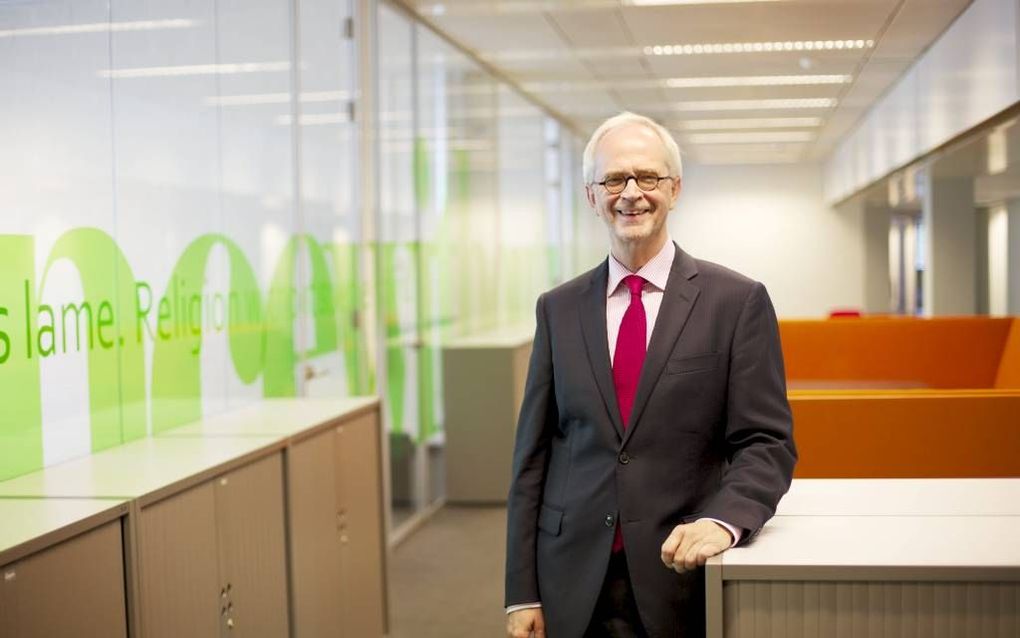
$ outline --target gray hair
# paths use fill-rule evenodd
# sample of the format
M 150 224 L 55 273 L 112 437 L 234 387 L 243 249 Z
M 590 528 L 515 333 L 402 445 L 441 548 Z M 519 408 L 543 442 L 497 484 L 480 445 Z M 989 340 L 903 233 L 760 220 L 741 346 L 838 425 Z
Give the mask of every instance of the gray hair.
M 594 179 L 594 158 L 596 148 L 600 140 L 612 130 L 628 125 L 640 125 L 646 127 L 659 137 L 666 151 L 667 167 L 671 175 L 682 178 L 682 164 L 679 147 L 670 133 L 662 126 L 650 118 L 629 111 L 625 111 L 607 119 L 594 131 L 585 148 L 583 155 L 583 176 L 585 183 L 591 184 Z

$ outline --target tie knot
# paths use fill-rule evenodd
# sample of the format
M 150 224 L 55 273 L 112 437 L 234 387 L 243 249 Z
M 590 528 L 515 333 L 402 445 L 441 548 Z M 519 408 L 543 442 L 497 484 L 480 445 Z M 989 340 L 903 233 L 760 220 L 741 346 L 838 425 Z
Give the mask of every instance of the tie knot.
M 641 295 L 642 289 L 645 282 L 645 279 L 637 275 L 628 275 L 623 280 L 624 283 L 628 288 L 632 297 Z

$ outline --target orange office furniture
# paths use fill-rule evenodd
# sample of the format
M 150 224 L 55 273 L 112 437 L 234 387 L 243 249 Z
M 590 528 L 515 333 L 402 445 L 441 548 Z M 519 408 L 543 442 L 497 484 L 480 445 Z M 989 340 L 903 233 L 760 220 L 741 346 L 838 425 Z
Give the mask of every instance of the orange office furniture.
M 802 478 L 921 478 L 1020 477 L 1020 322 L 1011 318 L 970 317 L 926 319 L 866 318 L 829 321 L 784 321 L 780 324 L 795 434 L 800 457 L 795 476 Z

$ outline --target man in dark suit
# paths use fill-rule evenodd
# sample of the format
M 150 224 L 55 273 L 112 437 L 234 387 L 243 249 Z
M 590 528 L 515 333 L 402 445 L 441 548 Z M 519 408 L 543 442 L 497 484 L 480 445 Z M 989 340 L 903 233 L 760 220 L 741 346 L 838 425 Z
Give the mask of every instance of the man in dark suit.
M 606 121 L 593 134 L 584 155 L 587 201 L 609 230 L 611 254 L 600 266 L 542 295 L 538 300 L 536 333 L 516 439 L 508 513 L 506 596 L 509 637 L 593 638 L 611 636 L 669 638 L 704 635 L 703 565 L 708 558 L 753 537 L 771 516 L 790 482 L 796 458 L 775 312 L 763 285 L 718 265 L 692 258 L 670 240 L 666 220 L 681 191 L 681 165 L 678 147 L 667 131 L 650 119 L 626 112 Z

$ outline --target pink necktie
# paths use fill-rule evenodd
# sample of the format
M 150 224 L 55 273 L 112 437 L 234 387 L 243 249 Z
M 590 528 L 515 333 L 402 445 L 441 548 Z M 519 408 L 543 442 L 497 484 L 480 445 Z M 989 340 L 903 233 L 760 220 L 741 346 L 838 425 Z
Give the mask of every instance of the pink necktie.
M 641 371 L 646 355 L 646 314 L 641 299 L 642 288 L 645 281 L 641 276 L 629 275 L 622 280 L 630 292 L 630 303 L 622 319 L 616 344 L 613 362 L 613 379 L 623 427 L 628 428 L 631 412 Z
M 617 400 L 624 429 L 628 427 L 640 375 L 646 354 L 646 334 L 647 326 L 645 310 L 641 300 L 642 289 L 645 281 L 641 276 L 629 275 L 622 280 L 630 292 L 630 303 L 621 322 L 613 360 L 613 378 Z M 623 549 L 623 542 L 620 524 L 618 520 L 612 551 L 617 553 Z

